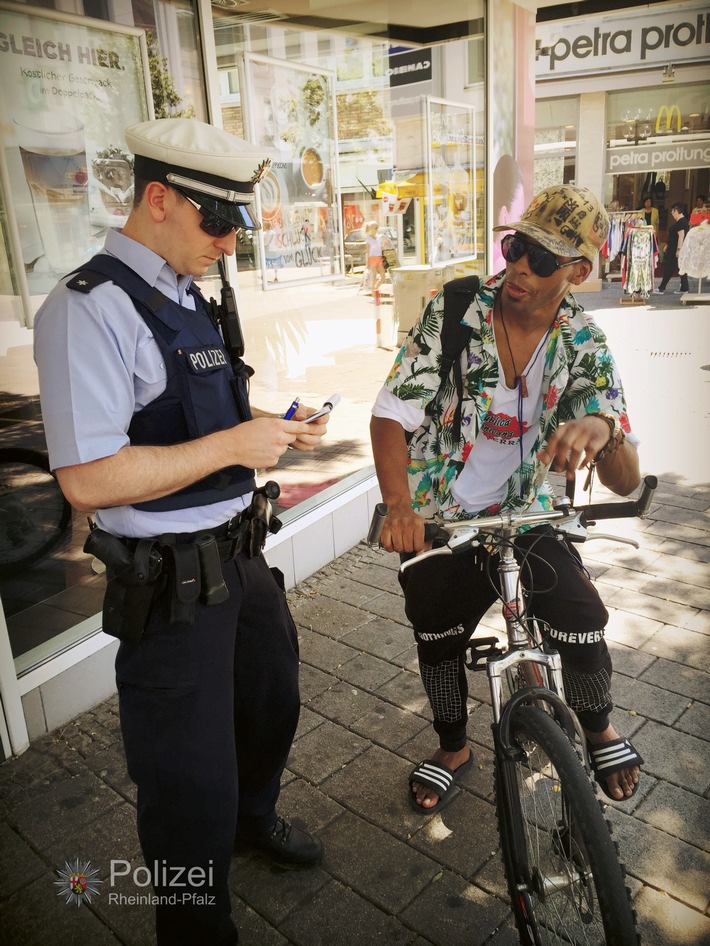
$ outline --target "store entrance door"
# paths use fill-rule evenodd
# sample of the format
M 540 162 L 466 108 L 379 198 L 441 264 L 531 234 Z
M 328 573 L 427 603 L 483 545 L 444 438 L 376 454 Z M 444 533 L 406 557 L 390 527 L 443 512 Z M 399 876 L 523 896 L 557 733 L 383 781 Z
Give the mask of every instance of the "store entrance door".
M 17 676 L 1 599 L 0 600 L 0 763 L 15 755 L 19 755 L 29 747 L 29 740 L 22 702 L 19 691 Z

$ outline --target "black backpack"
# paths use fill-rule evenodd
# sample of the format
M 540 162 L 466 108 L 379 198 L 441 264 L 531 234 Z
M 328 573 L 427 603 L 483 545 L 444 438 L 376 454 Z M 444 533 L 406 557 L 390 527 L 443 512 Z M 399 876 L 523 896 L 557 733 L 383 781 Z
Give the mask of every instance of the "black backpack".
M 451 280 L 443 285 L 444 301 L 444 315 L 441 332 L 442 355 L 439 372 L 440 384 L 434 400 L 438 397 L 452 370 L 458 399 L 452 426 L 454 444 L 460 439 L 463 390 L 463 381 L 460 357 L 472 334 L 472 328 L 461 321 L 479 289 L 480 283 L 479 277 L 474 275 Z

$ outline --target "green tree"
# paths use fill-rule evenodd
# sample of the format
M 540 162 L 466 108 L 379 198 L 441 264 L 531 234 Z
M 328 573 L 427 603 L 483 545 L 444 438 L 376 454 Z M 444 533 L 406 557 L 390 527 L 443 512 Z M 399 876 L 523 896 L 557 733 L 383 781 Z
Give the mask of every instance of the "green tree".
M 156 38 L 151 31 L 146 31 L 146 38 L 155 118 L 190 118 L 195 116 L 195 107 L 191 104 L 184 108 L 178 109 L 183 100 L 175 88 L 172 76 L 167 67 L 167 57 L 160 55 Z
M 382 102 L 382 95 L 378 92 L 362 91 L 340 94 L 336 96 L 336 104 L 338 123 L 338 135 L 340 139 L 360 138 L 376 136 L 385 136 L 390 134 L 392 130 L 391 123 L 385 119 Z

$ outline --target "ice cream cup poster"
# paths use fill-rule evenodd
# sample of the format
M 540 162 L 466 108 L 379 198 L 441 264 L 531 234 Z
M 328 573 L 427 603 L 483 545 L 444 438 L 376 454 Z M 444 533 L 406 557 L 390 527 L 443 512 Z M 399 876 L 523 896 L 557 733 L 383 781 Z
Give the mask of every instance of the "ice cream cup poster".
M 82 264 L 101 244 L 106 228 L 122 227 L 131 209 L 133 196 L 133 167 L 123 138 L 126 125 L 151 118 L 146 46 L 143 31 L 51 11 L 38 15 L 16 5 L 0 5 L 0 120 L 8 186 L 2 188 L 5 202 L 12 205 L 18 224 L 20 246 L 15 248 L 24 265 L 31 291 L 47 291 L 46 283 Z

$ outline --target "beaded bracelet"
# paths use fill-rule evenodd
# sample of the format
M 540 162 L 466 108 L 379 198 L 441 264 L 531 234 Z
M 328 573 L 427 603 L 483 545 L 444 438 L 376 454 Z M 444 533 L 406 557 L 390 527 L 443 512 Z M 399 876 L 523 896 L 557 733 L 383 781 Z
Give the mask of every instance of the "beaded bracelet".
M 625 441 L 625 435 L 620 425 L 618 418 L 614 415 L 603 412 L 595 412 L 589 416 L 595 416 L 601 418 L 608 424 L 610 430 L 608 442 L 597 453 L 592 463 L 597 464 L 608 457 L 613 456 Z

